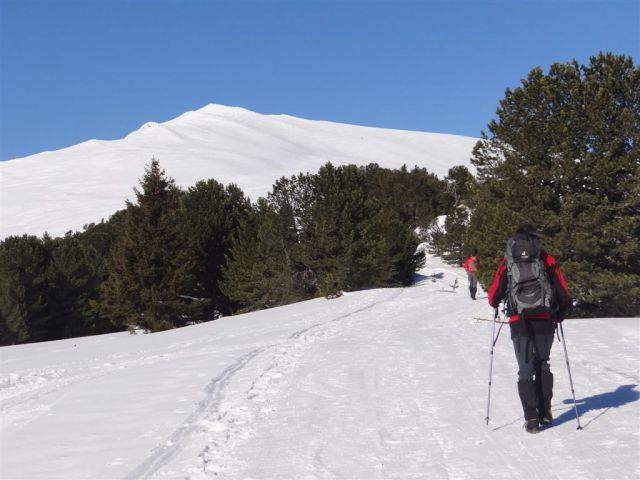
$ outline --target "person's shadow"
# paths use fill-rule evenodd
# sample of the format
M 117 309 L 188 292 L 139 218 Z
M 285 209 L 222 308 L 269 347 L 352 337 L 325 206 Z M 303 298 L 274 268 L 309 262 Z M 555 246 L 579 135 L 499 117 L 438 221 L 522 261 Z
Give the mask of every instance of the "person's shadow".
M 636 389 L 637 385 L 622 385 L 613 391 L 595 395 L 580 399 L 576 399 L 576 403 L 579 417 L 582 417 L 586 413 L 593 410 L 604 410 L 595 417 L 591 419 L 588 423 L 581 425 L 584 428 L 612 408 L 616 408 L 640 400 L 640 393 Z M 553 426 L 557 426 L 566 422 L 575 421 L 575 410 L 573 407 L 573 399 L 571 398 L 562 401 L 563 404 L 572 406 L 554 419 Z

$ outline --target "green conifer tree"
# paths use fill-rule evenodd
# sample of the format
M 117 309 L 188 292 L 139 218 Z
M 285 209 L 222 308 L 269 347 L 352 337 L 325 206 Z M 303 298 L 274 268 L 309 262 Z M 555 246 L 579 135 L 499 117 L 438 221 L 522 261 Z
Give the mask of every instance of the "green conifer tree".
M 46 272 L 51 260 L 50 255 L 42 240 L 34 236 L 23 235 L 9 237 L 0 242 L 0 313 L 5 327 L 0 334 L 0 343 L 5 345 L 10 344 L 43 341 L 49 338 L 51 326 L 51 314 L 47 300 L 47 287 Z
M 203 301 L 201 316 L 202 320 L 210 320 L 222 315 L 232 314 L 232 303 L 220 288 L 223 270 L 226 266 L 226 258 L 229 254 L 233 238 L 242 219 L 249 214 L 250 203 L 239 188 L 233 184 L 226 187 L 211 178 L 210 180 L 197 182 L 195 186 L 188 189 L 183 199 L 186 237 L 194 260 L 194 295 L 207 300 L 207 305 Z
M 502 256 L 505 239 L 519 223 L 537 223 L 546 249 L 558 257 L 576 302 L 576 315 L 638 315 L 640 311 L 640 212 L 638 206 L 638 173 L 640 153 L 640 72 L 630 57 L 601 53 L 590 58 L 589 65 L 579 65 L 577 61 L 552 65 L 546 74 L 539 68 L 533 69 L 518 89 L 507 90 L 498 110 L 496 119 L 489 124 L 490 136 L 485 134 L 474 150 L 473 163 L 477 167 L 479 183 L 474 200 L 475 207 L 468 235 L 470 244 L 477 248 L 481 258 L 497 259 Z M 481 262 L 481 276 L 487 281 L 494 266 L 491 262 Z
M 366 177 L 372 173 L 371 167 L 362 169 L 352 165 L 335 167 L 329 163 L 322 167 L 312 180 L 313 190 L 313 200 L 307 225 L 302 234 L 303 262 L 318 278 L 321 294 L 332 295 L 341 290 L 350 290 L 367 287 L 391 285 L 398 283 L 408 284 L 413 277 L 413 270 L 410 275 L 405 270 L 420 263 L 420 258 L 414 258 L 417 241 L 408 226 L 401 222 L 398 204 L 393 208 L 391 201 L 386 208 L 372 187 L 371 179 Z M 374 170 L 374 174 L 381 175 L 380 170 Z
M 50 254 L 50 260 L 46 273 L 47 292 L 46 299 L 51 317 L 48 340 L 112 332 L 114 327 L 91 306 L 99 298 L 99 286 L 106 278 L 106 261 L 111 241 L 108 236 L 108 227 L 101 224 L 86 226 L 84 232 L 68 233 L 63 237 L 54 238 L 44 237 L 44 244 Z
M 245 308 L 264 308 L 320 295 L 330 297 L 338 295 L 341 291 L 380 286 L 407 285 L 412 282 L 414 272 L 423 260 L 422 254 L 416 254 L 417 239 L 407 224 L 401 220 L 402 203 L 394 203 L 384 187 L 398 181 L 394 188 L 400 189 L 401 177 L 412 178 L 408 171 L 394 179 L 393 171 L 381 169 L 373 164 L 364 168 L 351 165 L 336 167 L 327 162 L 316 174 L 303 174 L 278 180 L 267 200 L 261 200 L 249 221 L 243 223 L 233 247 L 222 290 Z M 416 178 L 422 177 L 423 172 L 418 172 Z
M 158 331 L 183 325 L 194 321 L 194 313 L 200 306 L 193 294 L 193 261 L 186 243 L 182 226 L 184 222 L 180 205 L 181 192 L 175 185 L 174 180 L 166 176 L 155 158 L 146 169 L 140 184 L 141 190 L 135 189 L 136 203 L 127 202 L 127 207 L 118 241 L 113 250 L 108 267 L 109 277 L 101 286 L 100 310 L 116 325 L 122 325 L 132 329 L 138 327 L 150 331 Z
M 293 302 L 302 299 L 301 286 L 297 283 L 291 255 L 291 245 L 286 243 L 282 219 L 271 205 L 264 199 L 259 199 L 255 209 L 241 220 L 239 229 L 228 258 L 227 265 L 223 270 L 222 292 L 237 304 L 240 311 L 268 308 Z

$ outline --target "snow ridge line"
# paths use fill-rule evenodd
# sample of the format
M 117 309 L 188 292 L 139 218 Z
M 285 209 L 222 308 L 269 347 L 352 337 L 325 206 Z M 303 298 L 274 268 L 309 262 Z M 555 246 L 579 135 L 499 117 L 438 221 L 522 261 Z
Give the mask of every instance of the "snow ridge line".
M 244 401 L 269 402 L 255 392 L 259 383 L 267 383 L 283 376 L 283 372 L 274 370 L 283 363 L 284 357 L 301 356 L 306 349 L 302 347 L 292 354 L 296 346 L 302 344 L 308 347 L 314 339 L 322 337 L 321 327 L 327 327 L 354 315 L 367 311 L 382 303 L 394 300 L 403 293 L 403 289 L 399 289 L 398 293 L 390 298 L 378 300 L 358 309 L 327 321 L 316 323 L 291 333 L 284 341 L 255 349 L 242 356 L 209 383 L 205 390 L 205 398 L 201 401 L 199 406 L 177 430 L 141 464 L 123 478 L 130 479 L 140 479 L 152 477 L 164 467 L 186 447 L 188 437 L 196 433 L 199 428 L 203 430 L 206 443 L 198 456 L 200 467 L 190 468 L 190 472 L 186 474 L 187 478 L 194 478 L 193 475 L 208 474 L 218 475 L 226 466 L 215 465 L 211 445 L 215 445 L 215 458 L 226 457 L 229 450 L 237 443 L 232 437 L 234 433 L 246 434 L 250 432 L 239 432 L 231 426 L 244 424 L 246 415 L 247 408 L 228 409 L 224 411 L 222 403 L 225 388 L 235 376 L 248 366 L 258 356 L 271 352 L 273 356 L 267 367 L 253 379 L 251 385 L 244 395 Z M 271 409 L 263 407 L 257 412 L 262 415 L 267 414 Z M 296 367 L 295 363 L 290 362 L 285 371 Z M 216 441 L 216 436 L 222 436 L 222 442 Z M 208 435 L 206 426 L 213 426 Z M 314 331 L 313 337 L 304 334 Z M 171 476 L 176 476 L 177 472 L 172 471 Z M 334 335 L 329 335 L 324 338 L 330 338 Z M 161 472 L 159 477 L 165 476 Z M 266 387 L 262 390 L 270 390 Z

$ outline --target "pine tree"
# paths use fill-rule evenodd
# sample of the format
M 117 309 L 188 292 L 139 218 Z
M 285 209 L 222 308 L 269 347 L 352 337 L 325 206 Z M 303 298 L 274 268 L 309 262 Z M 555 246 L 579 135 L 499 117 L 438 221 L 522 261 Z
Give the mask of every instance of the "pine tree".
M 450 169 L 445 179 L 447 191 L 450 196 L 452 208 L 448 212 L 444 225 L 444 232 L 437 232 L 432 240 L 436 251 L 446 260 L 461 265 L 471 252 L 467 245 L 467 231 L 472 210 L 473 200 L 472 194 L 476 185 L 475 179 L 465 166 L 457 166 Z
M 118 242 L 114 247 L 109 263 L 109 277 L 101 287 L 100 310 L 116 325 L 122 325 L 132 329 L 138 327 L 150 331 L 158 331 L 184 325 L 194 320 L 194 313 L 201 305 L 192 294 L 193 280 L 193 260 L 187 247 L 182 228 L 183 220 L 180 205 L 181 191 L 175 186 L 175 182 L 166 176 L 155 158 L 146 169 L 140 184 L 141 190 L 135 189 L 136 203 L 128 202 Z
M 470 195 L 476 183 L 475 179 L 473 176 L 465 166 L 457 166 L 450 168 L 447 175 L 445 178 L 448 193 L 451 195 L 455 208 L 462 204 L 468 204 L 471 199 Z
M 220 288 L 223 270 L 226 266 L 226 258 L 229 254 L 233 238 L 243 218 L 247 216 L 251 205 L 239 188 L 233 184 L 226 187 L 211 178 L 210 180 L 197 182 L 195 186 L 188 189 L 183 200 L 186 238 L 194 260 L 194 295 L 208 300 L 201 313 L 202 320 L 210 320 L 222 315 L 229 315 L 232 311 L 232 303 Z
M 293 302 L 301 299 L 303 295 L 292 262 L 290 245 L 286 243 L 281 219 L 273 207 L 264 199 L 259 199 L 255 209 L 241 220 L 239 229 L 228 258 L 227 265 L 223 270 L 222 292 L 237 304 L 240 311 L 268 308 Z
M 115 212 L 107 221 L 102 221 L 96 224 L 92 223 L 84 227 L 84 231 L 77 235 L 80 242 L 81 257 L 88 260 L 90 270 L 92 274 L 85 286 L 84 296 L 88 301 L 79 303 L 83 321 L 84 335 L 101 334 L 121 330 L 125 325 L 116 326 L 108 319 L 100 307 L 100 296 L 101 286 L 108 278 L 108 267 L 114 251 L 114 247 L 118 243 L 120 234 L 124 229 L 124 222 L 127 215 L 126 209 Z
M 413 284 L 415 271 L 424 265 L 424 251 L 417 252 L 418 238 L 410 228 L 402 222 L 398 213 L 388 208 L 383 208 L 365 230 L 364 237 L 384 241 L 378 247 L 378 256 L 374 258 L 379 273 L 367 281 L 368 286 L 387 286 L 398 285 L 407 286 Z
M 331 163 L 327 163 L 312 178 L 313 201 L 309 209 L 309 216 L 302 234 L 302 261 L 317 277 L 321 295 L 330 296 L 336 294 L 343 290 L 350 290 L 363 287 L 367 276 L 367 271 L 372 268 L 371 259 L 375 257 L 373 250 L 379 247 L 380 240 L 374 238 L 368 239 L 363 236 L 367 220 L 378 213 L 380 205 L 376 202 L 368 202 L 363 173 L 354 164 L 335 168 Z
M 532 70 L 519 88 L 506 91 L 497 113 L 497 119 L 489 124 L 490 136 L 485 134 L 475 148 L 472 161 L 477 168 L 479 183 L 474 200 L 475 208 L 468 234 L 470 244 L 478 249 L 480 258 L 501 258 L 506 237 L 520 223 L 533 223 L 538 225 L 546 249 L 557 256 L 567 278 L 579 315 L 638 315 L 640 311 L 640 212 L 638 206 L 638 170 L 640 153 L 640 70 L 629 57 L 602 53 L 590 58 L 590 65 L 580 65 L 576 62 L 552 64 L 547 75 L 539 68 Z M 486 282 L 493 267 L 492 262 L 482 262 L 481 275 Z
M 339 295 L 341 291 L 382 286 L 407 285 L 413 281 L 413 274 L 423 261 L 423 254 L 416 254 L 417 239 L 407 224 L 401 220 L 404 202 L 396 203 L 384 188 L 391 186 L 401 192 L 402 178 L 409 182 L 413 174 L 406 171 L 399 173 L 372 165 L 363 168 L 352 165 L 336 167 L 327 162 L 316 174 L 303 174 L 278 180 L 268 198 L 260 201 L 248 220 L 243 222 L 231 251 L 230 260 L 224 275 L 223 291 L 241 305 L 242 309 L 263 308 L 321 295 L 328 297 Z M 416 184 L 429 177 L 426 172 L 416 171 Z
M 105 253 L 98 250 L 88 241 L 90 235 L 88 227 L 83 233 L 68 234 L 63 237 L 53 239 L 45 237 L 44 241 L 51 258 L 46 273 L 47 292 L 46 299 L 51 318 L 48 340 L 104 333 L 114 330 L 107 321 L 91 308 L 91 304 L 97 300 L 99 295 L 99 285 L 104 281 Z
M 360 169 L 365 173 L 366 189 L 368 195 L 377 199 L 383 207 L 391 209 L 397 213 L 401 221 L 410 228 L 425 227 L 431 223 L 437 216 L 448 213 L 453 206 L 452 200 L 447 194 L 447 183 L 425 169 L 416 167 L 410 171 L 405 166 L 395 170 L 381 168 L 376 164 L 370 164 Z
M 378 196 L 373 193 L 372 182 L 366 177 L 371 174 L 372 168 L 365 169 L 350 165 L 335 168 L 329 163 L 322 167 L 312 179 L 313 200 L 308 221 L 300 236 L 303 250 L 302 261 L 317 277 L 321 295 L 332 295 L 342 291 L 377 286 L 386 286 L 408 282 L 406 268 L 419 264 L 420 258 L 413 258 L 417 242 L 409 228 L 400 221 L 400 214 L 390 206 L 384 207 Z
M 8 237 L 0 243 L 0 315 L 4 327 L 0 333 L 0 343 L 3 345 L 48 340 L 51 327 L 51 315 L 47 300 L 47 289 L 46 272 L 51 260 L 50 255 L 41 240 L 34 236 L 25 235 Z

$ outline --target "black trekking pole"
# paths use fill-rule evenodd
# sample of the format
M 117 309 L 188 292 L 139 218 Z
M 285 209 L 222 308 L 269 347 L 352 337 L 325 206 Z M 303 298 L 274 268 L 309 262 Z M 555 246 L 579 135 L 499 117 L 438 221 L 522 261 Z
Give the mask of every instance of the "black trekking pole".
M 564 333 L 562 323 L 558 323 L 560 329 L 564 350 L 567 368 L 570 382 L 571 390 L 573 398 L 574 410 L 575 410 L 576 420 L 578 425 L 577 430 L 581 430 L 582 428 L 580 424 L 575 395 L 574 387 L 573 385 L 569 362 L 566 345 Z
M 494 317 L 493 316 L 491 339 L 490 362 L 488 388 L 487 410 L 486 423 L 488 425 L 490 418 L 490 399 L 491 395 L 492 375 L 492 369 L 494 353 L 494 348 L 498 338 L 503 325 L 502 322 L 500 326 L 497 335 L 495 335 L 495 326 L 496 320 L 498 316 L 498 308 L 495 308 Z

